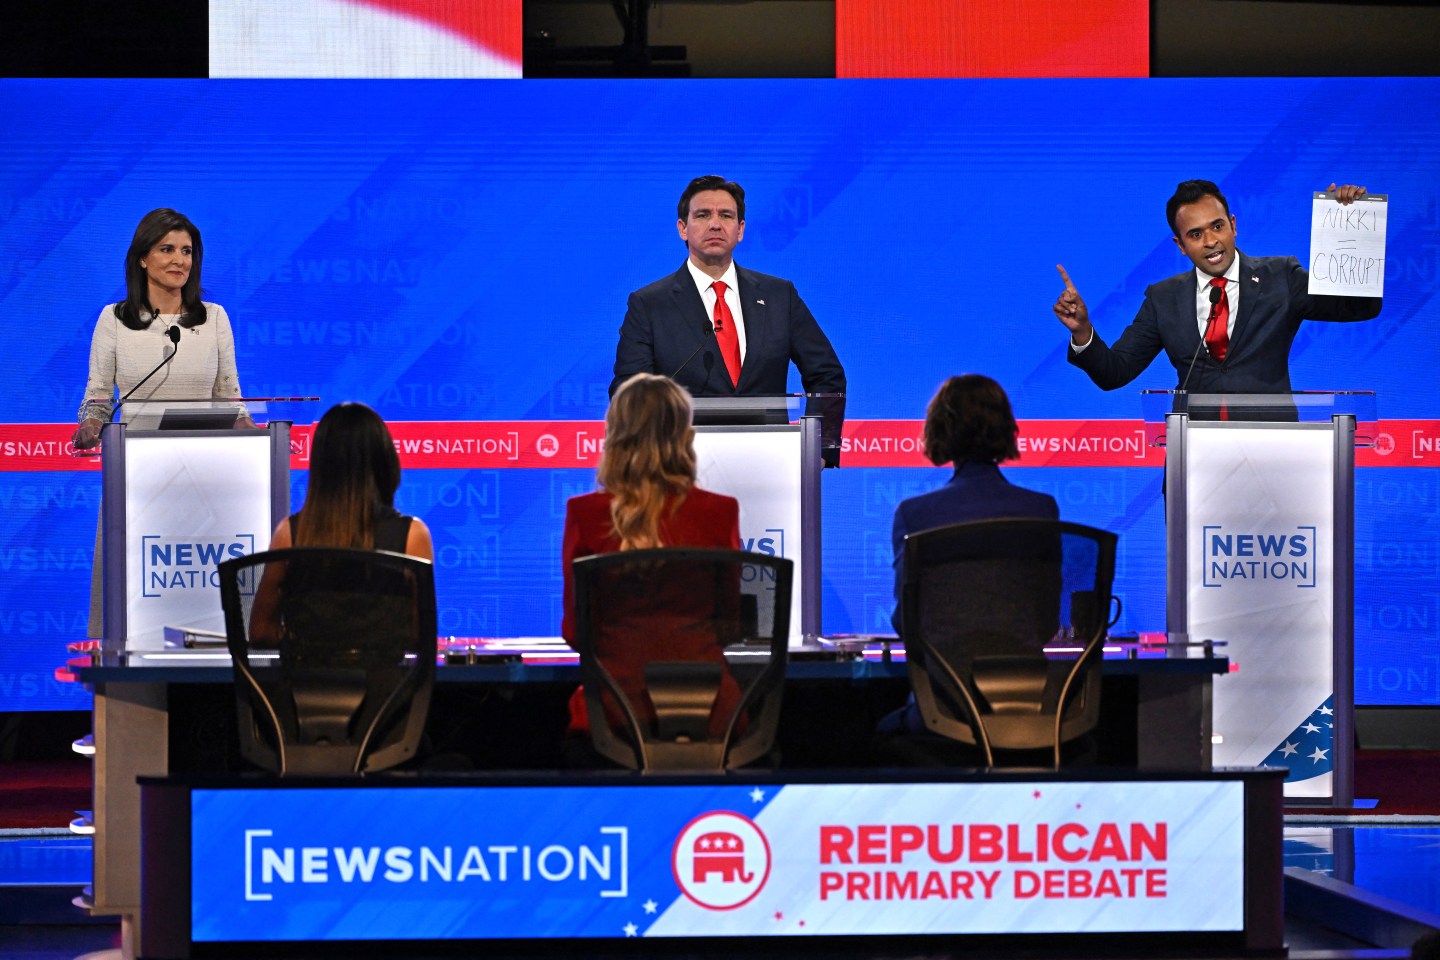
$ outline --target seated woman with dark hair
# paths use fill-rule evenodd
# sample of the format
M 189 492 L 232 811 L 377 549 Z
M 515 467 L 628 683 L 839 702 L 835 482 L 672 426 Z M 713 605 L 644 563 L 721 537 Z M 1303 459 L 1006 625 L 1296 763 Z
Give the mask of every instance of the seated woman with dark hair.
M 1003 518 L 1059 519 L 1058 505 L 1052 496 L 1013 485 L 999 472 L 1000 462 L 1018 458 L 1017 427 L 1006 392 L 994 380 L 976 373 L 947 378 L 927 407 L 923 436 L 927 458 L 937 466 L 952 462 L 955 470 L 948 482 L 936 489 L 902 501 L 896 508 L 892 527 L 895 609 L 891 622 L 900 633 L 900 602 L 905 581 L 904 554 L 907 534 L 969 521 Z M 925 728 L 912 697 L 904 708 L 881 721 L 881 732 L 920 731 Z
M 602 490 L 568 500 L 562 550 L 564 597 L 562 635 L 570 642 L 575 637 L 572 561 L 586 556 L 657 547 L 698 547 L 740 549 L 737 500 L 695 486 L 696 466 L 690 397 L 674 380 L 641 372 L 624 381 L 607 410 L 605 445 L 596 476 Z M 586 730 L 586 708 L 581 689 L 571 699 L 571 733 Z M 638 690 L 643 681 L 639 676 L 615 676 L 622 688 Z M 721 701 L 738 696 L 738 688 L 727 674 Z M 651 606 L 658 599 L 652 596 L 635 596 L 636 606 Z M 669 643 L 684 644 L 684 637 L 673 636 Z
M 273 532 L 270 550 L 298 547 L 332 547 L 404 553 L 427 560 L 434 559 L 430 532 L 422 520 L 400 514 L 392 504 L 402 476 L 399 460 L 388 428 L 376 412 L 362 403 L 346 402 L 333 407 L 319 420 L 312 437 L 308 487 L 302 509 L 281 522 Z M 282 622 L 283 564 L 268 564 L 255 595 L 250 621 L 251 643 L 258 647 L 277 648 L 284 629 Z

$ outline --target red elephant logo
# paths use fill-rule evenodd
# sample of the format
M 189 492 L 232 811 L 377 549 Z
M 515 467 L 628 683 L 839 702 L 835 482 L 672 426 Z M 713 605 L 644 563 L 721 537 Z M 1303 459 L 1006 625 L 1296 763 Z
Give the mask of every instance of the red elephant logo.
M 733 910 L 752 902 L 766 884 L 771 871 L 771 853 L 768 839 L 756 823 L 742 814 L 727 810 L 711 810 L 692 819 L 678 834 L 671 849 L 671 864 L 676 884 L 690 901 L 707 910 Z M 760 801 L 747 792 L 747 799 L 754 804 Z
M 722 881 L 729 883 L 737 882 L 750 883 L 754 878 L 753 873 L 745 870 L 745 844 L 736 834 L 727 832 L 712 832 L 704 834 L 695 840 L 693 846 L 694 861 L 693 870 L 693 880 L 698 883 L 706 881 L 710 874 L 718 873 Z

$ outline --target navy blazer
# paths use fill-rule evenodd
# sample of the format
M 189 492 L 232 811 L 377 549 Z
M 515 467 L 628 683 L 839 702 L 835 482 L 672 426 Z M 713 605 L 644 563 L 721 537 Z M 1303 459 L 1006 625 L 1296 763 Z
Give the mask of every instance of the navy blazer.
M 958 523 L 984 519 L 1017 518 L 1059 519 L 1058 504 L 1052 496 L 1010 484 L 995 464 L 979 462 L 962 462 L 956 466 L 954 475 L 944 486 L 902 501 L 896 508 L 892 526 L 895 610 L 891 622 L 899 633 L 899 605 L 904 583 L 904 539 L 908 534 Z
M 1196 312 L 1197 280 L 1193 269 L 1150 286 L 1136 318 L 1111 347 L 1096 333 L 1088 348 L 1078 353 L 1066 346 L 1067 358 L 1103 389 L 1112 390 L 1132 382 L 1163 349 L 1177 374 L 1176 387 L 1196 393 L 1291 393 L 1289 366 L 1290 349 L 1301 322 L 1305 319 L 1342 322 L 1368 320 L 1379 315 L 1382 299 L 1308 295 L 1308 274 L 1294 257 L 1251 258 L 1239 253 L 1239 311 L 1224 362 L 1215 362 L 1203 348 Z
M 746 351 L 738 384 L 732 384 L 714 339 L 712 322 L 688 267 L 683 264 L 677 272 L 632 293 L 620 331 L 610 395 L 634 373 L 647 372 L 672 377 L 696 397 L 780 395 L 786 393 L 789 364 L 793 361 L 800 372 L 804 391 L 814 393 L 845 393 L 845 372 L 831 344 L 790 281 L 735 266 L 746 337 Z

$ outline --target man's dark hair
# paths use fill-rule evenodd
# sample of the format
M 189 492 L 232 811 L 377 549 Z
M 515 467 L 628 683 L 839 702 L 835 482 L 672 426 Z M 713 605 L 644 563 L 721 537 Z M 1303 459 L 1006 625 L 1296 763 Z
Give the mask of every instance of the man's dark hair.
M 715 190 L 723 190 L 731 194 L 736 203 L 738 221 L 745 221 L 745 191 L 739 184 L 715 175 L 700 176 L 691 181 L 682 194 L 678 204 L 678 220 L 688 221 L 691 199 L 700 192 Z
M 1018 458 L 1017 434 L 1018 429 L 1007 395 L 996 381 L 977 373 L 950 377 L 940 388 L 928 406 L 923 431 L 926 457 L 936 465 L 969 461 L 995 463 Z
M 1211 196 L 1217 199 L 1225 210 L 1226 217 L 1230 216 L 1230 210 L 1226 199 L 1215 183 L 1205 180 L 1190 180 L 1179 183 L 1174 194 L 1167 203 L 1166 210 L 1167 221 L 1174 237 L 1179 235 L 1175 221 L 1179 207 L 1196 202 L 1206 196 Z

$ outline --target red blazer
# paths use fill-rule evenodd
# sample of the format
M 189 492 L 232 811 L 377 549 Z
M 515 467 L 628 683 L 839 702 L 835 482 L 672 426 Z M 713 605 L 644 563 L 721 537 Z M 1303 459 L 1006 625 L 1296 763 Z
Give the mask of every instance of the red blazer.
M 666 547 L 701 547 L 739 549 L 738 500 L 693 487 L 675 512 L 661 518 L 660 539 Z M 573 498 L 568 501 L 562 549 L 564 592 L 562 634 L 567 641 L 574 640 L 572 563 L 576 558 L 619 551 L 619 542 L 613 533 L 610 514 L 611 495 L 602 491 Z M 577 689 L 570 701 L 570 733 L 581 734 L 588 728 L 587 711 L 582 690 Z M 611 672 L 623 689 L 637 693 L 644 681 L 640 675 L 624 669 L 622 664 L 611 663 Z M 717 704 L 722 711 L 739 698 L 738 686 L 727 671 Z
M 741 549 L 738 522 L 738 501 L 731 497 L 693 487 L 678 509 L 660 520 L 660 537 L 665 546 Z M 614 553 L 619 549 L 619 543 L 613 532 L 610 514 L 611 494 L 601 491 L 572 498 L 568 500 L 562 548 L 564 603 L 561 634 L 568 641 L 573 640 L 573 590 L 571 566 L 575 559 L 598 554 Z

